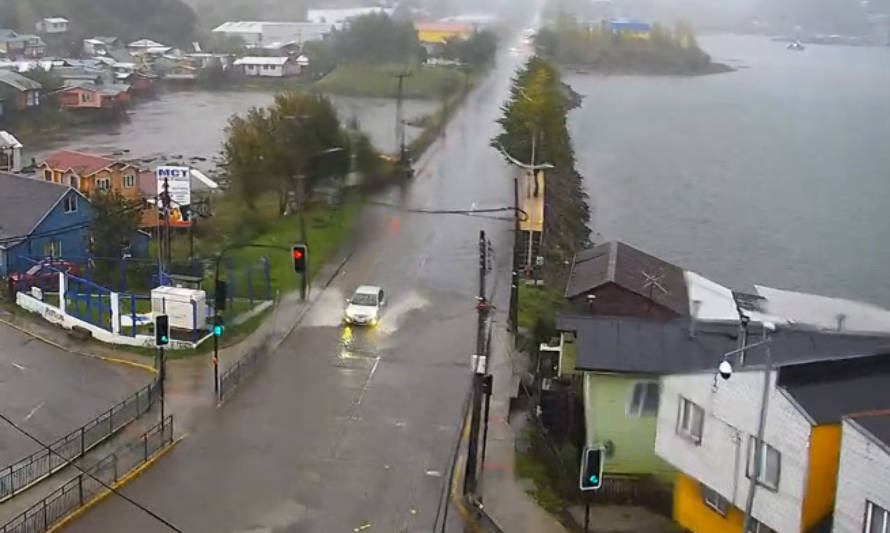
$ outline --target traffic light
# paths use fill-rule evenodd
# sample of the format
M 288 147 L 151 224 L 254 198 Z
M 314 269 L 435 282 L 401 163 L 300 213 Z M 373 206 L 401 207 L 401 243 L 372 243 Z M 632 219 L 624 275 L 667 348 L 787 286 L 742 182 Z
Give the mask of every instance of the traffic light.
M 223 325 L 221 320 L 217 317 L 213 326 L 213 327 L 212 331 L 214 336 L 218 337 L 222 335 L 223 329 Z
M 170 332 L 169 319 L 168 315 L 163 314 L 155 316 L 155 324 L 156 346 L 165 346 L 169 344 L 170 338 Z
M 227 285 L 225 281 L 221 280 L 216 280 L 215 285 L 214 299 L 216 311 L 224 311 L 226 307 L 227 297 Z
M 294 271 L 299 274 L 305 274 L 307 270 L 308 252 L 308 246 L 304 244 L 296 244 L 292 246 L 292 254 L 294 267 Z
M 584 491 L 597 490 L 601 488 L 602 484 L 603 462 L 603 448 L 585 448 L 583 454 L 580 475 L 580 490 Z

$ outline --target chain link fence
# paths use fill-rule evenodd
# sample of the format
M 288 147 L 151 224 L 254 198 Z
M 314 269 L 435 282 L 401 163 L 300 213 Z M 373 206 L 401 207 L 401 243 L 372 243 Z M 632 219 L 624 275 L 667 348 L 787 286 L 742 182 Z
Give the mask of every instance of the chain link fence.
M 158 397 L 158 381 L 154 381 L 78 429 L 61 438 L 49 445 L 50 450 L 42 449 L 19 461 L 3 469 L 0 473 L 0 502 L 5 501 L 68 465 L 149 410 Z
M 107 489 L 101 483 L 110 486 L 137 467 L 145 463 L 155 455 L 159 450 L 173 441 L 173 416 L 168 416 L 164 421 L 150 429 L 138 438 L 104 458 L 0 528 L 0 533 L 42 533 L 48 530 L 70 513 L 94 499 Z
M 221 374 L 219 381 L 218 401 L 222 402 L 234 392 L 242 381 L 249 377 L 264 360 L 269 350 L 270 343 L 270 339 L 267 337 L 257 346 L 249 351 Z

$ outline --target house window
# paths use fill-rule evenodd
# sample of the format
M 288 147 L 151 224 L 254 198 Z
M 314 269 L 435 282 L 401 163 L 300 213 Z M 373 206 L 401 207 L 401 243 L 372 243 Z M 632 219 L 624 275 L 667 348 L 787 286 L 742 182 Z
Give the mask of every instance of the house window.
M 53 172 L 52 171 L 47 169 L 43 171 L 44 180 L 47 181 L 52 181 L 53 176 Z
M 28 91 L 26 94 L 26 104 L 28 107 L 39 106 L 39 91 Z
M 76 189 L 79 189 L 79 178 L 75 175 L 70 175 L 69 178 L 69 186 Z
M 704 503 L 722 516 L 726 516 L 729 506 L 729 501 L 714 490 L 709 487 L 702 485 L 702 495 Z
M 752 517 L 749 524 L 747 533 L 777 533 L 776 531 L 762 523 Z
M 774 490 L 778 489 L 780 470 L 780 454 L 776 449 L 764 442 L 762 444 L 762 460 L 759 471 L 756 477 L 758 483 L 770 489 Z M 756 448 L 755 439 L 753 436 L 749 438 L 749 448 L 747 469 L 746 474 L 748 478 L 753 478 L 756 467 L 755 454 Z
M 131 174 L 128 174 L 123 177 L 123 187 L 128 188 L 133 188 L 135 185 L 135 176 Z
M 867 500 L 866 505 L 865 526 L 864 533 L 890 533 L 890 512 Z
M 43 253 L 44 257 L 54 258 L 61 257 L 62 251 L 62 242 L 59 240 L 50 240 L 45 243 L 43 247 Z
M 96 186 L 97 190 L 101 191 L 105 191 L 110 189 L 110 178 L 96 178 Z
M 68 195 L 64 199 L 64 209 L 65 213 L 73 213 L 77 211 L 77 195 L 73 193 Z
M 691 440 L 697 444 L 701 442 L 704 416 L 704 410 L 693 402 L 685 398 L 680 397 L 679 411 L 676 431 L 680 435 L 685 437 Z
M 659 383 L 652 381 L 640 381 L 635 383 L 626 411 L 627 415 L 639 417 L 647 416 L 656 416 L 659 403 Z

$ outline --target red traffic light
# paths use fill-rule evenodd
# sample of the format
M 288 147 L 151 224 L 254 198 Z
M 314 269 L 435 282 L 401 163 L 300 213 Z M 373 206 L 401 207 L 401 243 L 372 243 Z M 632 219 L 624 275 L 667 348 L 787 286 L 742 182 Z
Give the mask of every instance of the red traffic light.
M 293 258 L 297 260 L 298 260 L 302 259 L 304 255 L 302 250 L 298 248 L 294 248 L 293 251 Z
M 295 272 L 299 274 L 305 274 L 307 270 L 308 248 L 305 244 L 297 244 L 292 246 L 292 255 Z

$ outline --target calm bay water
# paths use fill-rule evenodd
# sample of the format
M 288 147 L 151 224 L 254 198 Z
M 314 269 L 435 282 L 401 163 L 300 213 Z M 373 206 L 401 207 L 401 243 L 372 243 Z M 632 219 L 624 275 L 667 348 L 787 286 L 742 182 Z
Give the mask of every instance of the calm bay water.
M 594 210 L 593 227 L 596 240 L 620 239 L 734 288 L 749 289 L 753 283 L 867 300 L 890 308 L 890 48 L 808 46 L 806 52 L 786 52 L 784 44 L 758 37 L 719 35 L 701 37 L 700 44 L 717 60 L 739 68 L 738 72 L 697 78 L 568 75 L 565 80 L 585 97 L 583 107 L 570 114 L 570 127 L 581 173 Z
M 94 125 L 70 129 L 36 143 L 26 145 L 26 157 L 39 160 L 56 149 L 74 149 L 106 154 L 129 149 L 128 157 L 139 158 L 182 155 L 186 159 L 197 156 L 208 160 L 192 165 L 205 170 L 213 170 L 212 160 L 221 148 L 228 119 L 234 114 L 243 113 L 252 107 L 270 105 L 275 93 L 254 91 L 175 91 L 160 94 L 156 99 L 136 100 L 129 111 L 127 120 L 116 124 Z M 391 99 L 330 96 L 343 123 L 357 117 L 361 129 L 367 133 L 377 148 L 392 153 L 398 150 L 395 132 L 395 101 Z M 407 100 L 405 104 L 405 117 L 409 120 L 435 111 L 439 104 L 434 101 Z M 418 134 L 419 129 L 408 127 L 407 132 L 409 139 Z

